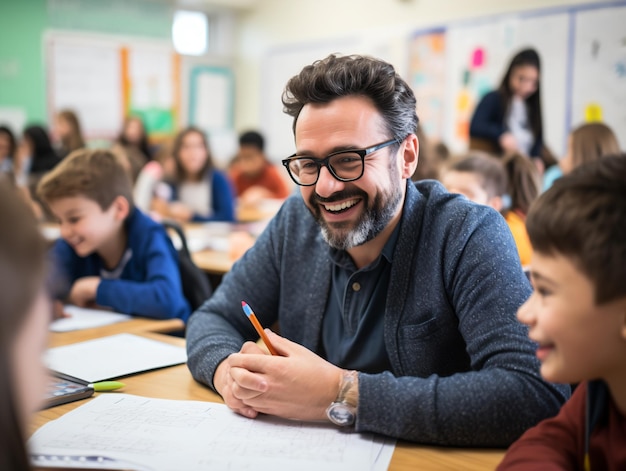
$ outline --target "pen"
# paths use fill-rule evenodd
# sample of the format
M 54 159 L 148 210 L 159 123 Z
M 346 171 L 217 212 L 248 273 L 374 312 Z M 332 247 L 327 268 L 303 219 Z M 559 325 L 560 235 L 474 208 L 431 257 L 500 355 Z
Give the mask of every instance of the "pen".
M 116 390 L 124 387 L 125 385 L 124 383 L 116 381 L 102 381 L 98 382 L 87 385 L 92 388 L 97 392 L 110 391 Z
M 247 316 L 253 325 L 255 329 L 262 339 L 265 344 L 272 355 L 278 355 L 278 353 L 273 346 L 269 340 L 262 327 L 249 305 L 244 301 L 241 302 L 244 313 L 247 315 Z

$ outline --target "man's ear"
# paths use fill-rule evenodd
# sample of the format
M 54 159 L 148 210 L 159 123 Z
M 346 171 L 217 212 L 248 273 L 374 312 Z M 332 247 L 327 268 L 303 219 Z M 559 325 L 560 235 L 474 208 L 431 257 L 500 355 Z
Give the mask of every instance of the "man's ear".
M 402 153 L 402 157 L 401 164 L 402 164 L 401 175 L 403 179 L 411 178 L 415 171 L 418 163 L 419 147 L 419 142 L 415 134 L 411 134 L 406 137 L 401 146 L 400 152 Z
M 127 217 L 130 211 L 130 204 L 127 199 L 123 196 L 119 195 L 114 200 L 112 204 L 115 210 L 115 219 L 120 221 L 124 221 Z

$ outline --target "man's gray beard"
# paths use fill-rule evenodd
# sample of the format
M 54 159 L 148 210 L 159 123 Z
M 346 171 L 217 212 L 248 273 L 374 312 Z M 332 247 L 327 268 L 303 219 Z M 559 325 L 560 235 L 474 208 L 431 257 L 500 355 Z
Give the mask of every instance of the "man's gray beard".
M 373 239 L 385 229 L 395 214 L 401 202 L 402 194 L 400 185 L 405 184 L 404 180 L 400 179 L 399 185 L 393 187 L 391 193 L 382 195 L 378 193 L 371 208 L 367 208 L 356 223 L 355 227 L 346 234 L 337 229 L 333 229 L 328 225 L 319 212 L 317 214 L 312 213 L 320 226 L 322 235 L 324 239 L 331 247 L 341 250 L 345 250 L 362 245 Z M 366 194 L 362 201 L 366 206 L 368 202 Z

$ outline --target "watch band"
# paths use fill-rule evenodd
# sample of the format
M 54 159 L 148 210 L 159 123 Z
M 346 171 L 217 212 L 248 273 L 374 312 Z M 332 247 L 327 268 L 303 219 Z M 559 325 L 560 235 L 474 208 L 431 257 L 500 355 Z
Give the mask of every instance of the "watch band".
M 329 420 L 335 424 L 341 426 L 348 426 L 354 424 L 356 419 L 358 387 L 358 373 L 355 371 L 344 371 L 341 380 L 337 397 L 326 409 L 326 413 Z

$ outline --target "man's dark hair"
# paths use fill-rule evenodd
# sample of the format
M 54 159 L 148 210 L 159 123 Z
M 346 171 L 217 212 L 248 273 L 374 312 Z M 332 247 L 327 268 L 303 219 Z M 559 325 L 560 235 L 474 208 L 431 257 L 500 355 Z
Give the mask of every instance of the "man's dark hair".
M 265 144 L 263 136 L 259 133 L 255 131 L 247 131 L 240 135 L 239 140 L 239 146 L 252 146 L 256 148 L 261 152 L 265 151 L 264 150 L 264 144 Z
M 391 137 L 401 142 L 407 135 L 416 133 L 418 121 L 416 110 L 416 100 L 411 88 L 396 72 L 391 64 L 374 58 L 356 55 L 342 56 L 332 54 L 327 57 L 303 68 L 301 72 L 289 80 L 282 96 L 284 112 L 294 118 L 293 125 L 294 133 L 299 114 L 305 105 L 311 103 L 328 103 L 337 98 L 348 96 L 362 96 L 370 99 L 381 114 Z

